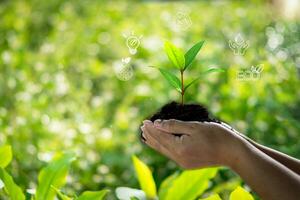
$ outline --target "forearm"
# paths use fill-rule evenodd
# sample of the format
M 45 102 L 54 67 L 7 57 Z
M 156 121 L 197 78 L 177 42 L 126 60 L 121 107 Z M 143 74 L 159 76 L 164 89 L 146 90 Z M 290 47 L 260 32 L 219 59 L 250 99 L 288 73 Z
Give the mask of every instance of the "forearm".
M 257 143 L 250 139 L 244 136 L 245 139 L 257 148 L 266 154 L 279 162 L 291 170 L 299 175 L 300 175 L 300 161 L 296 159 L 285 154 L 275 150 L 262 145 Z
M 235 130 L 227 124 L 225 123 L 221 123 L 224 125 L 228 128 L 229 128 L 236 133 L 245 139 L 250 143 L 261 151 L 268 155 L 288 168 L 299 175 L 300 175 L 300 160 L 298 160 L 292 157 L 280 152 L 262 145 L 256 142 L 244 135 Z
M 256 148 L 252 145 L 245 141 L 242 141 L 239 145 L 239 151 L 236 156 L 229 165 L 235 172 L 239 174 L 252 189 L 257 192 L 260 197 L 265 200 L 280 200 L 285 199 L 290 200 L 299 199 L 300 195 L 300 176 L 299 176 L 278 162 Z

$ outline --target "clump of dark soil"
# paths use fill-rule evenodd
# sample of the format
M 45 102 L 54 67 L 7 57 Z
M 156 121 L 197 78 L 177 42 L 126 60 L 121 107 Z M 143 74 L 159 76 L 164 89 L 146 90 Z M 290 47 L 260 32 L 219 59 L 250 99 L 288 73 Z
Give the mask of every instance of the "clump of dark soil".
M 212 122 L 219 122 L 219 121 L 211 117 L 207 109 L 203 106 L 199 104 L 186 104 L 182 105 L 179 103 L 173 101 L 163 106 L 160 110 L 150 117 L 146 119 L 148 119 L 153 122 L 157 119 L 167 120 L 170 119 L 175 119 L 183 121 L 187 121 Z M 144 140 L 144 138 L 141 139 Z
M 201 122 L 205 121 L 210 122 L 217 122 L 217 120 L 213 118 L 211 118 L 209 113 L 205 107 L 199 104 L 186 104 L 182 105 L 179 103 L 173 101 L 165 105 L 156 113 L 149 118 L 153 123 L 156 119 L 175 119 L 183 121 L 197 121 Z

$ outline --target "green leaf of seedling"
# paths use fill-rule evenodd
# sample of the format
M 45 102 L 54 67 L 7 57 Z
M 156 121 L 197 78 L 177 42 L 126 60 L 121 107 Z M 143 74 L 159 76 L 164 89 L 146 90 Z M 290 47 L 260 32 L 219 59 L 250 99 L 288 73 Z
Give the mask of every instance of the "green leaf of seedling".
M 55 157 L 53 161 L 52 161 L 44 168 L 43 168 L 39 174 L 38 179 L 39 184 L 37 188 L 36 196 L 36 200 L 53 200 L 55 196 L 55 191 L 50 187 L 52 186 L 56 188 L 59 188 L 65 184 L 66 178 L 69 168 L 71 164 L 75 159 L 75 155 L 72 153 L 63 153 L 65 154 L 60 154 Z
M 202 71 L 202 75 L 204 75 L 216 72 L 224 72 L 225 70 L 221 68 L 216 67 L 212 67 L 207 70 L 203 72 Z
M 184 69 L 185 65 L 185 58 L 183 52 L 174 45 L 173 44 L 169 42 L 165 42 L 164 47 L 170 61 L 179 69 Z
M 152 199 L 156 198 L 157 194 L 156 190 L 156 186 L 151 172 L 148 166 L 140 160 L 135 156 L 132 156 L 132 158 L 136 174 L 141 188 L 145 193 L 147 197 L 147 198 Z
M 190 83 L 185 86 L 184 91 L 185 91 L 192 85 L 198 81 L 204 76 L 202 75 L 200 75 L 200 76 L 191 81 Z
M 7 173 L 5 169 L 1 168 L 0 169 L 0 178 L 1 180 L 4 184 L 4 188 L 8 195 L 9 195 L 10 199 L 15 200 L 25 200 L 25 196 L 22 191 L 20 187 L 16 184 L 11 176 Z
M 164 77 L 177 91 L 181 92 L 181 82 L 175 75 L 170 72 L 167 71 L 167 70 L 160 68 L 159 69 L 160 72 Z
M 198 53 L 202 47 L 204 43 L 204 41 L 200 41 L 187 51 L 185 55 L 185 65 L 184 70 L 190 65 L 195 58 Z
M 11 147 L 10 145 L 7 145 L 0 147 L 0 166 L 1 168 L 5 168 L 11 161 L 12 159 L 12 152 Z
M 198 81 L 206 75 L 211 73 L 218 72 L 224 72 L 224 70 L 220 68 L 212 67 L 207 70 L 201 73 L 201 75 L 196 78 L 190 82 L 190 83 L 186 85 L 184 89 L 185 91 L 192 85 Z
M 110 190 L 101 190 L 99 191 L 86 191 L 81 194 L 78 198 L 77 200 L 95 200 L 95 199 L 99 200 L 103 200 L 109 191 Z
M 239 185 L 230 195 L 230 200 L 254 200 L 254 199 L 251 194 L 241 187 Z

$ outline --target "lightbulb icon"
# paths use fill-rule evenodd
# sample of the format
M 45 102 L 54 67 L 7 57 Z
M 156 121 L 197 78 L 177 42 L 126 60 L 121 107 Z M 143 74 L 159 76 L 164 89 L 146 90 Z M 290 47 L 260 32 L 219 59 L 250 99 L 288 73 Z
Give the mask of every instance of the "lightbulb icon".
M 133 32 L 130 34 L 132 35 L 126 36 L 126 44 L 129 50 L 129 53 L 133 55 L 137 53 L 137 50 L 141 42 L 140 41 L 142 37 L 143 36 L 139 36 L 139 37 L 133 34 L 135 33 Z

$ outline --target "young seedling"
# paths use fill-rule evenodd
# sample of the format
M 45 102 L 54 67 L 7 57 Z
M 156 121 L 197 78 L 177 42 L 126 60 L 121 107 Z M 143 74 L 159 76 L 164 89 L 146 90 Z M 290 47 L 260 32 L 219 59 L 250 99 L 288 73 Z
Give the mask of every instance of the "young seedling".
M 157 68 L 163 76 L 181 95 L 181 105 L 185 104 L 184 103 L 184 95 L 188 88 L 202 78 L 203 78 L 204 75 L 209 74 L 215 72 L 223 72 L 224 70 L 220 68 L 218 68 L 212 67 L 207 70 L 203 72 L 197 77 L 193 80 L 187 84 L 184 83 L 184 73 L 185 71 L 191 64 L 196 57 L 198 53 L 202 47 L 204 43 L 204 41 L 200 41 L 187 51 L 185 54 L 178 48 L 173 44 L 169 42 L 165 42 L 164 47 L 165 47 L 165 51 L 169 59 L 176 68 L 180 73 L 180 79 L 174 74 L 165 69 L 161 68 Z

